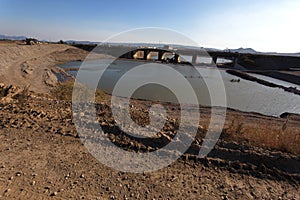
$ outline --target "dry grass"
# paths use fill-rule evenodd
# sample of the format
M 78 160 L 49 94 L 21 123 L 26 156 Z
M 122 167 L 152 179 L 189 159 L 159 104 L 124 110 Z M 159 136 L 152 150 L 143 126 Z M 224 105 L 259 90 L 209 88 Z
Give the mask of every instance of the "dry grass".
M 254 125 L 245 123 L 244 119 L 233 119 L 229 126 L 225 128 L 223 133 L 227 139 L 233 140 L 237 142 L 245 142 L 251 145 L 279 150 L 284 152 L 288 152 L 293 153 L 299 155 L 300 153 L 300 133 L 298 129 L 296 131 L 293 127 L 289 127 L 288 120 L 284 121 L 282 124 L 277 122 L 269 123 L 267 121 L 263 121 Z
M 50 92 L 53 97 L 59 100 L 63 100 L 70 101 L 72 100 L 72 94 L 74 82 L 73 80 L 70 80 L 62 83 L 58 83 Z
M 24 86 L 21 92 L 17 95 L 16 96 L 17 101 L 19 106 L 22 107 L 23 107 L 26 102 L 27 102 L 28 98 L 30 95 L 30 90 L 29 92 L 30 87 L 29 83 L 28 85 Z
M 61 83 L 57 84 L 50 92 L 51 94 L 55 99 L 67 101 L 72 101 L 72 96 L 74 84 L 74 80 L 68 80 L 68 81 Z M 107 94 L 103 91 L 99 89 L 97 89 L 95 95 L 95 102 L 99 103 L 102 102 L 107 102 L 109 99 L 109 95 Z M 87 95 L 88 93 L 93 92 L 86 86 L 81 84 L 77 84 L 77 91 L 81 93 L 76 96 L 82 97 L 83 100 Z

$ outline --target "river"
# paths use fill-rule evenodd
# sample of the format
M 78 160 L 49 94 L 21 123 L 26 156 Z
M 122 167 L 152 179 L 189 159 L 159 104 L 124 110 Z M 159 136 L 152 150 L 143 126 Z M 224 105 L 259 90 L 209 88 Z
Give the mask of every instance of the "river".
M 207 92 L 207 84 L 215 88 L 214 92 L 218 95 L 220 87 L 218 76 L 220 73 L 225 87 L 227 103 L 227 107 L 249 112 L 255 112 L 267 115 L 278 116 L 285 112 L 297 113 L 300 114 L 300 96 L 287 92 L 282 89 L 265 86 L 255 82 L 244 80 L 229 74 L 224 70 L 208 67 L 198 67 L 200 74 L 192 67 L 185 65 L 177 65 L 167 64 L 181 73 L 191 84 L 196 94 L 201 105 L 210 106 L 210 98 Z M 98 86 L 99 88 L 111 93 L 116 83 L 128 70 L 132 69 L 136 66 L 150 63 L 148 62 L 122 60 L 112 64 L 104 71 L 107 64 L 112 61 L 111 60 L 94 60 L 85 62 L 83 66 L 81 62 L 70 62 L 59 66 L 62 68 L 81 68 L 85 74 L 85 80 L 78 80 L 88 84 L 92 81 L 98 80 L 98 72 L 104 72 Z M 137 98 L 159 100 L 172 102 L 177 100 L 175 96 L 167 89 L 154 84 L 139 88 L 132 97 Z M 133 82 L 153 76 L 158 76 L 180 87 L 180 83 L 171 76 L 161 73 L 161 70 L 154 68 L 151 72 L 144 73 L 138 71 L 127 76 L 124 80 L 123 87 L 128 88 L 132 87 Z M 300 88 L 300 86 L 263 76 L 258 77 L 286 86 L 291 86 Z M 179 95 L 188 97 L 190 91 L 180 90 Z M 77 71 L 67 71 L 76 77 Z M 240 79 L 240 82 L 231 82 L 232 79 L 236 80 Z M 223 98 L 221 96 L 217 98 Z

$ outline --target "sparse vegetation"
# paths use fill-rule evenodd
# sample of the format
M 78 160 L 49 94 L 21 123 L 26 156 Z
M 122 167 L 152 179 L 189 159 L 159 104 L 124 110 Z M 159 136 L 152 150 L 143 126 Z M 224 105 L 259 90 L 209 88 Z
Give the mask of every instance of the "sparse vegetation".
M 9 88 L 0 88 L 0 98 L 7 96 Z
M 59 83 L 50 91 L 52 96 L 57 99 L 59 100 L 63 100 L 70 101 L 72 100 L 72 93 L 74 81 L 72 80 L 67 81 L 62 83 Z
M 68 80 L 68 81 L 60 83 L 57 84 L 50 92 L 53 97 L 59 100 L 70 101 L 72 101 L 72 96 L 74 84 L 74 80 Z M 109 96 L 103 91 L 97 88 L 95 96 L 95 101 L 99 103 L 105 101 L 109 100 Z M 77 88 L 81 94 L 77 96 L 79 97 L 86 97 L 89 92 L 94 92 L 87 88 L 88 87 L 81 84 L 78 84 L 76 85 L 81 88 Z
M 16 95 L 16 98 L 18 102 L 18 105 L 21 107 L 23 107 L 26 101 L 27 101 L 30 94 L 29 87 L 30 89 L 30 85 L 25 85 L 27 86 L 24 86 L 21 92 Z
M 245 131 L 243 122 L 242 121 L 244 120 L 241 120 L 233 119 L 228 126 L 224 128 L 222 137 L 226 138 L 230 138 L 236 140 L 240 140 L 242 137 Z
M 280 123 L 272 122 L 268 125 L 266 122 L 254 125 L 252 124 L 247 124 L 243 123 L 243 120 L 233 119 L 229 125 L 224 129 L 223 136 L 225 138 L 228 140 L 233 140 L 237 142 L 243 142 L 252 145 L 264 148 L 269 148 L 279 150 L 284 152 L 288 152 L 296 154 L 300 154 L 300 137 L 299 130 L 294 130 L 288 127 L 288 120 L 284 121 L 281 126 Z

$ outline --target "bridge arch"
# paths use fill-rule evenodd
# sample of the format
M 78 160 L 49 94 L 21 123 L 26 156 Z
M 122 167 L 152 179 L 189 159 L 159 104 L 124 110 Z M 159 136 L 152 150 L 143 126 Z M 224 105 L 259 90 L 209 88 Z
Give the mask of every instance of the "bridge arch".
M 153 60 L 169 62 L 176 63 L 180 63 L 181 61 L 180 55 L 179 55 L 176 53 L 169 50 L 160 49 L 152 48 L 139 48 L 141 49 L 136 49 L 126 53 L 121 56 L 120 58 L 134 59 L 145 60 Z

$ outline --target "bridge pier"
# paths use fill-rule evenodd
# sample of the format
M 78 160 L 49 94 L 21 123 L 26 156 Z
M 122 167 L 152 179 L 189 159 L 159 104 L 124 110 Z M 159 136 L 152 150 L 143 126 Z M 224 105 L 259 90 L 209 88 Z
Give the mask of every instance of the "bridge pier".
M 197 55 L 195 53 L 192 57 L 192 63 L 193 65 L 196 64 L 197 59 Z
M 212 59 L 212 63 L 210 64 L 217 64 L 217 61 L 218 57 L 217 56 L 213 56 Z
M 129 56 L 128 54 L 129 59 L 134 59 L 134 56 L 136 52 L 132 51 L 130 51 Z
M 237 63 L 238 59 L 236 58 L 238 57 L 234 57 L 232 61 L 233 61 L 233 67 L 235 70 Z
M 158 61 L 161 61 L 163 56 L 163 51 L 159 50 L 158 55 Z
M 179 63 L 179 56 L 180 55 L 176 54 L 174 56 L 175 63 Z
M 148 55 L 149 51 L 147 50 L 142 51 L 144 52 L 143 59 L 146 60 L 147 60 Z

